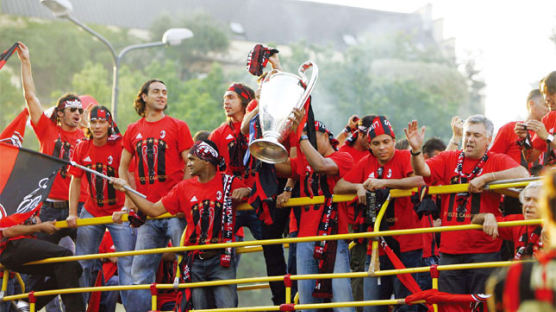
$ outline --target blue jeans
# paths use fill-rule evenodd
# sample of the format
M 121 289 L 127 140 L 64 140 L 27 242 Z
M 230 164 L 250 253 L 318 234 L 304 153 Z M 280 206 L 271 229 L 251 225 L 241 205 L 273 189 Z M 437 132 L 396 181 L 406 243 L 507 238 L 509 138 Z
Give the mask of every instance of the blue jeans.
M 102 292 L 101 297 L 101 299 L 99 309 L 100 311 L 109 312 L 115 312 L 118 299 L 118 293 L 114 291 L 109 291 L 111 292 Z M 118 279 L 119 281 L 118 275 L 113 275 L 107 282 L 106 280 L 104 286 L 117 286 L 118 284 Z
M 44 201 L 42 206 L 40 209 L 40 217 L 41 221 L 65 221 L 69 214 L 69 208 L 54 208 L 52 202 Z M 53 234 L 39 233 L 35 234 L 38 239 L 45 240 L 55 244 L 59 244 L 58 243 L 62 237 L 67 236 L 71 237 L 75 242 L 77 230 L 74 228 L 62 228 Z M 80 213 L 83 207 L 83 203 L 81 201 L 78 205 L 78 214 Z
M 174 246 L 178 246 L 180 241 L 181 236 L 185 228 L 186 222 L 184 218 L 167 218 L 169 219 L 148 220 L 141 226 L 137 230 L 137 240 L 135 249 L 140 250 L 167 247 L 168 241 L 171 240 Z M 134 256 L 131 268 L 132 279 L 133 285 L 146 284 L 150 284 L 155 282 L 155 276 L 158 269 L 161 258 L 161 254 L 150 254 L 148 255 L 140 255 Z M 140 290 L 128 291 L 128 307 L 126 307 L 126 312 L 144 312 L 150 310 L 151 306 L 151 297 L 150 290 Z
M 76 251 L 76 255 L 96 254 L 99 250 L 99 246 L 107 228 L 110 232 L 117 252 L 134 250 L 136 241 L 135 230 L 129 227 L 129 222 L 119 224 L 93 225 L 79 227 L 77 232 Z M 131 276 L 132 256 L 120 257 L 117 261 L 119 281 L 119 285 L 131 285 L 132 281 Z M 81 275 L 80 282 L 83 287 L 93 286 L 90 284 L 95 280 L 96 276 L 91 276 L 95 266 L 95 260 L 81 260 L 79 262 L 83 269 L 83 274 Z M 80 219 L 84 219 L 95 218 L 86 209 L 82 209 L 80 215 Z M 127 291 L 121 291 L 121 296 L 124 307 L 128 306 Z M 89 293 L 84 293 L 86 303 L 89 297 Z
M 411 293 L 409 291 L 396 276 L 382 276 L 380 279 L 380 285 L 378 285 L 379 278 L 375 277 L 370 277 L 364 278 L 364 301 L 373 300 L 390 299 L 391 295 L 394 294 L 395 298 L 404 298 Z M 399 257 L 403 264 L 408 268 L 413 267 L 417 267 L 421 264 L 422 252 L 421 250 L 416 250 L 405 252 L 400 254 Z M 426 311 L 425 307 L 421 305 L 403 305 L 395 307 L 395 311 Z M 380 256 L 380 269 L 383 270 L 395 269 L 386 255 L 383 256 Z M 366 312 L 377 312 L 388 311 L 388 306 L 367 306 L 362 309 Z M 368 271 L 370 263 L 370 256 L 367 256 L 367 258 L 364 269 Z M 419 282 L 419 276 L 416 274 L 412 274 L 416 281 L 421 286 Z
M 302 243 L 297 243 L 296 250 L 297 273 L 301 275 L 318 273 L 318 263 L 313 256 L 315 242 L 304 242 Z M 332 302 L 345 302 L 353 300 L 350 279 L 346 278 L 336 278 L 332 280 L 332 294 L 333 292 Z M 346 273 L 350 272 L 348 244 L 343 240 L 338 240 L 334 269 L 334 273 Z M 323 299 L 313 297 L 312 295 L 315 285 L 316 280 L 298 280 L 298 286 L 299 300 L 300 304 L 321 303 Z M 355 312 L 354 307 L 346 307 L 344 308 L 334 308 L 334 312 Z M 317 311 L 315 310 L 304 310 L 307 311 Z
M 237 284 L 227 285 L 207 287 L 192 288 L 192 301 L 195 309 L 226 308 L 237 307 L 238 298 L 237 297 Z M 220 265 L 220 256 L 216 255 L 209 259 L 203 260 L 196 257 L 193 262 L 191 270 L 191 274 L 192 282 L 212 281 L 217 280 L 236 279 L 236 267 L 235 263 L 231 263 L 227 268 Z M 234 258 L 232 258 L 232 262 L 234 262 Z
M 234 229 L 235 234 L 239 228 L 244 226 L 249 228 L 253 237 L 257 240 L 262 240 L 262 221 L 259 219 L 254 210 L 240 210 L 236 212 L 236 217 Z

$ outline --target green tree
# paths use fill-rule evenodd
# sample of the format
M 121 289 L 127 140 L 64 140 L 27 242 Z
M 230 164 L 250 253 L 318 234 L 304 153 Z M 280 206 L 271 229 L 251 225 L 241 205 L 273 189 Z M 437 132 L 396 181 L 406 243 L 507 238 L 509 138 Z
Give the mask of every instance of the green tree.
M 187 79 L 194 77 L 199 71 L 206 67 L 206 63 L 210 64 L 213 61 L 206 55 L 225 55 L 228 50 L 229 44 L 228 34 L 224 25 L 215 20 L 209 15 L 201 11 L 196 11 L 187 15 L 163 15 L 157 18 L 151 25 L 151 31 L 154 37 L 161 38 L 163 34 L 168 28 L 177 27 L 184 27 L 189 29 L 194 33 L 194 37 L 186 41 L 180 46 L 174 49 L 168 49 L 160 55 L 165 58 L 178 60 L 180 73 L 180 78 Z

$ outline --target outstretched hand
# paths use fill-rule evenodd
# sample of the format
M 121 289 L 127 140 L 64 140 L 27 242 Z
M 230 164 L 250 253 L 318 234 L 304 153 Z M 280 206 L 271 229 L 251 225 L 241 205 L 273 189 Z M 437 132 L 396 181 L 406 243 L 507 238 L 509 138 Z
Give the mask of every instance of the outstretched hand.
M 421 127 L 419 130 L 418 123 L 416 120 L 411 121 L 413 122 L 408 123 L 408 127 L 403 129 L 406 136 L 408 142 L 412 150 L 416 152 L 421 150 L 421 148 L 423 144 L 425 136 L 425 126 Z

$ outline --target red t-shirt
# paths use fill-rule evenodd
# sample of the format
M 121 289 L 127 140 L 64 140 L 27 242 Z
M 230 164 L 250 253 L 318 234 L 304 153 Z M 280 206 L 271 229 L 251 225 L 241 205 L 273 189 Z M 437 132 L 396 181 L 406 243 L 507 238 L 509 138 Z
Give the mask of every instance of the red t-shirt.
M 197 176 L 190 179 L 183 180 L 173 187 L 170 192 L 161 199 L 162 203 L 167 211 L 172 214 L 183 212 L 185 215 L 187 223 L 185 245 L 198 245 L 200 236 L 206 235 L 206 239 L 205 244 L 223 242 L 217 237 L 213 238 L 213 231 L 220 231 L 221 227 L 221 217 L 215 216 L 215 212 L 223 211 L 222 203 L 224 198 L 223 187 L 223 173 L 218 172 L 213 179 L 206 183 L 200 183 Z M 232 191 L 238 188 L 244 187 L 243 181 L 236 178 L 232 183 Z M 202 216 L 207 213 L 210 221 L 205 224 L 202 220 Z M 233 215 L 233 223 L 235 223 L 235 212 Z M 216 228 L 213 227 L 216 221 Z
M 217 128 L 210 133 L 209 139 L 214 142 L 217 146 L 220 155 L 224 157 L 226 165 L 225 173 L 232 175 L 234 170 L 230 164 L 230 151 L 237 142 L 236 138 L 243 134 L 240 133 L 241 127 L 241 122 L 236 122 L 231 125 L 226 121 Z M 240 162 L 235 166 L 241 165 L 243 168 L 243 160 L 244 152 L 238 160 Z M 243 172 L 242 174 L 238 176 L 243 176 Z M 247 138 L 245 138 L 245 139 L 247 143 Z M 245 169 L 241 170 L 244 172 Z M 237 170 L 239 168 L 234 168 Z
M 60 126 L 52 122 L 43 112 L 37 124 L 31 123 L 40 143 L 40 152 L 46 154 L 51 155 L 66 160 L 70 160 L 75 147 L 79 141 L 85 138 L 84 133 L 79 129 L 72 131 L 66 131 Z M 54 181 L 48 198 L 60 200 L 69 200 L 69 186 L 71 178 L 68 174 L 68 166 L 64 166 L 58 173 Z
M 301 207 L 301 213 L 300 217 L 298 237 L 314 236 L 317 235 L 318 229 L 323 211 L 323 204 L 308 206 Z M 350 170 L 353 165 L 353 159 L 348 153 L 340 152 L 335 152 L 326 157 L 335 162 L 338 167 L 339 171 L 337 175 L 327 175 L 327 183 L 330 191 L 332 191 L 337 181 L 346 173 Z M 347 210 L 342 208 L 341 206 L 338 206 L 338 234 L 343 234 L 348 233 L 348 223 Z M 320 189 L 318 195 L 323 195 Z
M 189 128 L 186 123 L 182 121 L 165 115 L 161 120 L 154 122 L 149 122 L 142 118 L 136 122 L 129 125 L 125 133 L 123 142 L 124 148 L 136 158 L 135 167 L 130 170 L 134 172 L 136 185 L 138 191 L 146 195 L 148 200 L 155 203 L 175 185 L 183 179 L 185 166 L 185 162 L 181 155 L 182 152 L 192 147 L 193 143 Z
M 124 204 L 125 194 L 116 190 L 107 180 L 72 166 L 70 170 L 70 174 L 78 178 L 83 178 L 84 173 L 88 184 L 88 191 L 84 208 L 95 217 L 98 217 L 110 215 L 114 212 L 120 210 Z M 78 164 L 111 177 L 118 177 L 118 172 L 122 148 L 122 144 L 121 140 L 101 146 L 95 146 L 92 140 L 85 140 L 78 143 L 71 159 Z
M 498 153 L 502 153 L 507 155 L 515 161 L 521 165 L 522 159 L 522 155 L 521 148 L 518 143 L 517 143 L 520 139 L 514 131 L 515 125 L 518 121 L 513 121 L 515 122 L 510 122 L 502 126 L 499 130 L 490 149 L 491 152 Z
M 522 225 L 524 226 L 506 227 L 498 227 L 499 237 L 504 240 L 508 240 L 517 243 L 523 234 L 527 232 L 528 227 L 531 231 L 537 226 L 529 226 Z M 524 220 L 523 214 L 512 214 L 504 217 L 501 216 L 496 218 L 497 222 L 514 221 Z
M 370 154 L 370 152 L 368 151 L 361 151 L 347 144 L 343 144 L 339 150 L 341 152 L 345 152 L 349 153 L 352 157 L 355 165 L 356 164 L 360 161 L 359 160 L 366 156 Z M 348 219 L 350 224 L 354 224 L 354 213 L 355 215 L 354 207 L 353 205 L 349 205 L 346 203 L 339 203 L 339 205 L 343 205 L 347 206 Z
M 458 216 L 457 209 L 459 204 L 456 200 L 457 194 L 446 194 L 442 195 L 442 199 L 441 217 L 443 226 L 470 224 L 472 214 L 481 213 L 492 213 L 496 216 L 502 216 L 499 209 L 500 199 L 500 194 L 486 191 L 481 193 L 470 193 L 467 198 L 465 212 L 464 216 Z M 441 236 L 440 252 L 449 254 L 482 253 L 497 252 L 501 246 L 501 240 L 494 240 L 482 231 L 473 230 L 465 231 L 443 232 Z M 456 170 L 458 158 L 461 151 L 445 151 L 432 158 L 427 160 L 431 173 L 430 177 L 426 179 L 431 185 L 441 185 L 458 184 Z M 489 152 L 487 161 L 481 171 L 477 176 L 487 173 L 500 171 L 520 166 L 515 161 L 505 154 L 500 154 Z M 475 167 L 480 160 L 465 159 L 463 163 L 463 173 L 469 174 Z
M 556 111 L 550 111 L 549 113 L 545 115 L 542 119 L 542 121 L 548 133 L 553 134 L 556 126 Z M 543 140 L 535 134 L 533 137 L 532 142 L 533 147 L 538 150 L 544 152 L 548 151 L 547 150 L 547 144 L 545 140 Z
M 343 144 L 339 150 L 341 152 L 346 152 L 350 154 L 352 156 L 354 163 L 358 163 L 362 158 L 370 154 L 370 152 L 368 151 L 361 151 L 347 144 Z
M 343 178 L 345 181 L 353 183 L 363 183 L 369 178 L 378 178 L 378 169 L 383 167 L 383 179 L 400 179 L 408 177 L 413 173 L 410 158 L 410 154 L 408 150 L 395 150 L 393 157 L 385 165 L 380 165 L 377 158 L 370 154 L 360 160 Z M 395 224 L 389 229 L 407 229 L 420 227 L 420 223 L 418 217 L 413 208 L 410 197 L 401 197 L 394 200 L 394 220 L 390 220 Z M 422 239 L 420 234 L 409 235 L 393 236 L 400 243 L 400 252 L 405 252 L 414 250 L 418 250 L 422 248 Z

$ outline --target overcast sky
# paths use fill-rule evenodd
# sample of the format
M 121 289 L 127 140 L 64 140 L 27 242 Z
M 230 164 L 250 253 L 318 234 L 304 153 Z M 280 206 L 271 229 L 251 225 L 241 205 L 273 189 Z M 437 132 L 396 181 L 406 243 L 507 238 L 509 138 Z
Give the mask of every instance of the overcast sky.
M 469 0 L 465 1 L 449 0 L 391 0 L 387 1 L 369 0 L 312 0 L 315 1 L 362 7 L 373 9 L 402 12 L 413 12 L 429 3 L 432 3 L 432 14 L 434 19 L 442 18 L 444 22 L 444 38 L 455 38 L 457 56 L 476 55 L 478 66 L 487 85 L 485 91 L 486 116 L 493 120 L 497 128 L 503 124 L 512 120 L 522 119 L 526 118 L 525 100 L 528 92 L 537 84 L 539 79 L 556 69 L 556 44 L 549 39 L 556 26 L 556 0 L 500 1 Z

